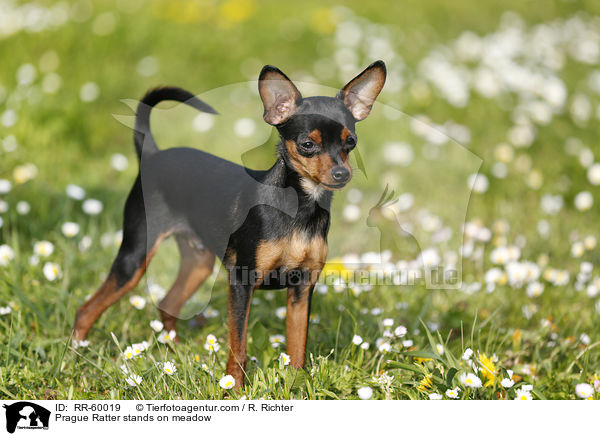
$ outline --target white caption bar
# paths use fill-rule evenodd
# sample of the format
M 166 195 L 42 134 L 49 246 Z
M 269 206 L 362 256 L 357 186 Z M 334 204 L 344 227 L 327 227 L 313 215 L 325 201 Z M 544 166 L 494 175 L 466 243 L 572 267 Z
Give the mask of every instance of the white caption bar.
M 136 400 L 124 401 L 16 401 L 1 401 L 4 413 L 0 413 L 0 435 L 5 430 L 10 434 L 22 435 L 35 434 L 35 430 L 44 430 L 43 435 L 53 434 L 81 436 L 90 431 L 94 433 L 116 431 L 120 434 L 130 431 L 147 435 L 167 435 L 171 432 L 188 431 L 238 431 L 243 435 L 261 434 L 296 434 L 300 431 L 313 431 L 317 434 L 338 434 L 343 431 L 349 434 L 371 434 L 375 431 L 392 431 L 396 434 L 442 435 L 481 433 L 487 436 L 500 433 L 535 434 L 557 434 L 563 425 L 572 430 L 574 422 L 580 431 L 600 409 L 593 401 L 564 401 L 560 402 L 542 401 L 519 402 L 513 401 L 473 401 L 469 402 L 449 401 L 189 401 Z

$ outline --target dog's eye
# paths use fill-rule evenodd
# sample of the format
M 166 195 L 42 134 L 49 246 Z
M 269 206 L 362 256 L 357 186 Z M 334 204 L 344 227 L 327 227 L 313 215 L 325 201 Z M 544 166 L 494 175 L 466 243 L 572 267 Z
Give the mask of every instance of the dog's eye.
M 316 146 L 316 144 L 312 141 L 304 141 L 299 144 L 299 145 L 302 150 L 306 152 L 311 152 L 315 150 Z
M 356 145 L 356 139 L 355 139 L 351 136 L 349 136 L 347 140 L 346 138 L 346 143 L 344 144 L 344 148 L 347 150 L 352 150 Z

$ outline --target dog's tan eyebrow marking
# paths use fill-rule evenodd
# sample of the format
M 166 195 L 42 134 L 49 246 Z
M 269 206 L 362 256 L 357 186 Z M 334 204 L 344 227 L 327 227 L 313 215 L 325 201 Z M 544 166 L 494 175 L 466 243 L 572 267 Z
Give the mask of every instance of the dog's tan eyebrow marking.
M 321 133 L 319 129 L 315 129 L 309 133 L 308 136 L 308 137 L 314 141 L 319 144 L 321 144 L 322 140 L 322 138 Z
M 344 126 L 341 132 L 341 138 L 343 142 L 350 136 L 351 136 L 351 132 L 345 127 Z

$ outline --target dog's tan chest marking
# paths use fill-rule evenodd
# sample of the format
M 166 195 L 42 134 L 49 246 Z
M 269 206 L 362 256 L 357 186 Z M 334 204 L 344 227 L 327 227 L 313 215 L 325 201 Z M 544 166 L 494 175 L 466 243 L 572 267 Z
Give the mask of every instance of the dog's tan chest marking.
M 321 270 L 325 262 L 328 250 L 327 242 L 320 236 L 314 237 L 310 237 L 301 232 L 295 232 L 291 235 L 281 239 L 269 241 L 263 241 L 259 243 L 256 252 L 256 267 L 259 272 L 266 273 L 281 267 L 287 270 L 296 269 Z

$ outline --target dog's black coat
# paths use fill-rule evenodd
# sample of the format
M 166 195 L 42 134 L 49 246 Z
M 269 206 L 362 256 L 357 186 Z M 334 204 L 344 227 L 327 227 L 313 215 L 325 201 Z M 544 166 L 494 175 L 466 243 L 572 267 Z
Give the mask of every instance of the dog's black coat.
M 355 123 L 366 117 L 385 80 L 385 65 L 380 61 L 372 64 L 344 87 L 336 97 L 302 97 L 291 81 L 278 69 L 266 65 L 259 78 L 259 91 L 265 108 L 264 121 L 276 126 L 281 140 L 277 147 L 277 160 L 268 171 L 254 171 L 199 150 L 187 148 L 158 149 L 150 130 L 150 114 L 152 107 L 164 100 L 175 100 L 209 113 L 217 113 L 214 109 L 185 90 L 171 87 L 158 88 L 147 93 L 138 106 L 134 138 L 136 151 L 140 160 L 140 170 L 125 205 L 122 244 L 107 279 L 93 297 L 78 310 L 74 338 L 81 341 L 101 313 L 123 295 L 135 287 L 160 241 L 172 234 L 177 240 L 181 254 L 181 266 L 177 280 L 159 307 L 166 328 L 174 328 L 179 309 L 212 270 L 215 255 L 223 262 L 230 275 L 229 305 L 230 351 L 228 370 L 241 385 L 245 356 L 245 339 L 250 299 L 255 288 L 288 288 L 288 351 L 294 366 L 303 366 L 307 326 L 312 290 L 325 261 L 330 220 L 329 211 L 334 190 L 342 188 L 352 176 L 347 157 L 356 144 Z M 298 273 L 309 273 L 304 280 L 297 280 Z M 255 270 L 260 272 L 259 276 L 243 275 Z

